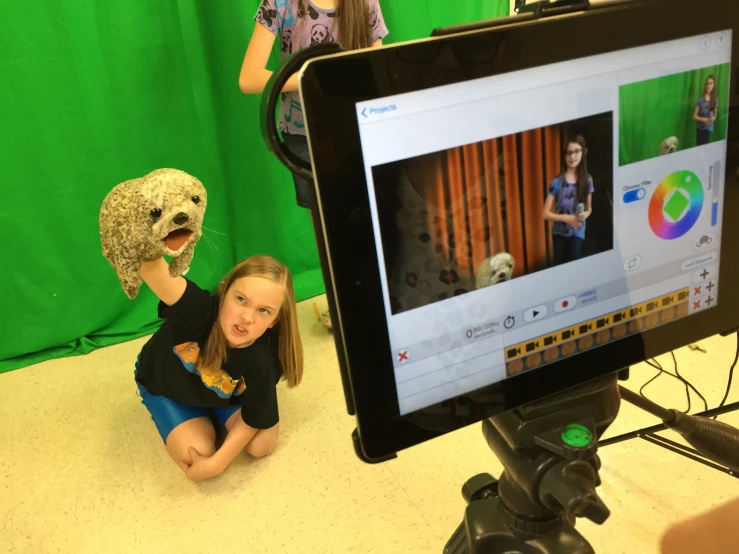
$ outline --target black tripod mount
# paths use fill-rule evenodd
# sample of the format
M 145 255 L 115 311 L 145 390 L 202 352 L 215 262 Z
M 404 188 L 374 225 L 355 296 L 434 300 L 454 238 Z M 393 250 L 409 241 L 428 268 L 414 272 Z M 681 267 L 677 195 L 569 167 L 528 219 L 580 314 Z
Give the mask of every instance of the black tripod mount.
M 480 474 L 467 481 L 462 490 L 467 506 L 463 523 L 459 526 L 445 547 L 444 554 L 589 554 L 595 551 L 574 526 L 577 517 L 585 517 L 598 524 L 605 522 L 610 513 L 598 495 L 600 461 L 597 455 L 598 438 L 616 418 L 620 404 L 617 373 L 602 378 L 533 404 L 502 413 L 483 422 L 483 433 L 491 449 L 505 468 L 498 480 L 488 474 Z

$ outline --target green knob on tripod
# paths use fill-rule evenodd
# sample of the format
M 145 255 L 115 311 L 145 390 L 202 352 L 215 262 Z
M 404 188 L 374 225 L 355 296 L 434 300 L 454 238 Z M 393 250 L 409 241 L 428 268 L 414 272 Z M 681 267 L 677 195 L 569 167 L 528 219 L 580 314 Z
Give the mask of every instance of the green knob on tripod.
M 561 436 L 563 442 L 569 446 L 579 448 L 583 448 L 589 446 L 592 441 L 592 432 L 586 427 L 579 424 L 570 424 L 563 429 Z

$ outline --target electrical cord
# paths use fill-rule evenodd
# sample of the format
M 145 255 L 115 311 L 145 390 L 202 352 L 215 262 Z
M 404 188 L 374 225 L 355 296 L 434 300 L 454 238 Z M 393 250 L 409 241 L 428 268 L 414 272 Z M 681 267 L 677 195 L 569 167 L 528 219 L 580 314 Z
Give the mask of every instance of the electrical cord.
M 659 372 L 640 388 L 639 394 L 645 398 L 649 398 L 643 392 L 645 388 L 663 374 L 665 374 L 678 380 L 685 385 L 686 396 L 688 404 L 688 408 L 682 413 L 689 413 L 692 407 L 689 389 L 692 389 L 699 397 L 703 402 L 706 410 L 708 410 L 708 405 L 705 398 L 692 384 L 692 383 L 680 375 L 676 358 L 673 351 L 671 353 L 675 369 L 675 374 L 666 371 L 656 359 L 648 360 L 645 362 L 659 371 Z
M 708 409 L 708 404 L 704 396 L 693 386 L 691 382 L 681 376 L 678 370 L 678 364 L 674 352 L 671 352 L 671 357 L 672 355 L 676 375 L 680 379 L 685 383 L 686 387 L 686 393 L 690 399 L 688 387 L 694 391 L 704 403 L 704 410 L 707 411 Z
M 658 373 L 643 385 L 639 390 L 639 394 L 645 398 L 649 398 L 642 391 L 664 373 L 680 381 L 685 385 L 688 408 L 682 413 L 689 413 L 692 407 L 689 389 L 693 390 L 703 402 L 705 411 L 709 409 L 705 398 L 692 384 L 679 373 L 677 361 L 674 352 L 670 352 L 674 362 L 675 373 L 673 374 L 665 370 L 662 366 L 656 359 L 646 360 L 646 363 L 658 370 Z M 736 335 L 737 341 L 734 360 L 730 368 L 726 390 L 723 398 L 718 407 L 721 408 L 726 404 L 732 388 L 734 371 L 739 360 L 739 331 Z M 712 418 L 717 419 L 718 415 Z
M 647 360 L 644 362 L 658 370 L 658 373 L 655 375 L 648 381 L 639 389 L 639 394 L 645 398 L 649 399 L 643 392 L 645 388 L 653 382 L 664 373 L 666 373 L 656 359 L 651 360 Z M 689 407 L 690 409 L 690 402 Z
M 685 388 L 686 396 L 688 400 L 688 409 L 686 413 L 690 413 L 691 409 L 691 401 L 689 389 L 687 381 L 683 380 L 679 373 L 675 356 L 673 351 L 669 353 L 672 355 L 675 372 L 675 376 L 679 379 L 683 381 Z M 707 404 L 706 407 L 707 410 Z
M 736 366 L 739 359 L 739 332 L 736 333 L 737 342 L 735 356 L 734 360 L 730 368 L 727 386 L 724 397 L 718 407 L 722 407 L 725 405 L 731 390 L 732 386 L 734 370 Z
M 646 360 L 646 363 L 651 366 L 658 370 L 657 374 L 655 375 L 640 388 L 639 394 L 645 398 L 649 399 L 644 393 L 644 389 L 658 378 L 663 374 L 668 375 L 676 379 L 680 380 L 678 377 L 664 370 L 660 363 L 655 359 L 650 360 Z M 691 408 L 691 401 L 688 393 L 687 395 L 688 405 L 688 409 L 682 412 L 687 414 Z

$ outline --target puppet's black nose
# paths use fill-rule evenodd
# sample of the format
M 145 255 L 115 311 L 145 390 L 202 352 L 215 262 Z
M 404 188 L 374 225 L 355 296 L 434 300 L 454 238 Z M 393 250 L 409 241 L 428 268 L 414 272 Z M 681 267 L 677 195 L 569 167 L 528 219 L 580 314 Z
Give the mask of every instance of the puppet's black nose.
M 173 220 L 175 224 L 180 225 L 184 224 L 185 223 L 189 220 L 189 218 L 186 214 L 181 212 L 176 215 Z

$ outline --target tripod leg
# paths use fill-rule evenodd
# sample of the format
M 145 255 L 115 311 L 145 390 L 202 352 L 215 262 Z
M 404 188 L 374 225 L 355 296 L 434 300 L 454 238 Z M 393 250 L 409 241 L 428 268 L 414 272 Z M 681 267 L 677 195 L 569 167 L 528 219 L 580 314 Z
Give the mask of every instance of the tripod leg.
M 469 552 L 468 547 L 467 534 L 465 524 L 463 521 L 457 528 L 445 546 L 443 553 L 446 554 L 466 554 Z
M 459 525 L 445 547 L 444 554 L 595 554 L 594 550 L 583 536 L 565 519 L 553 523 L 555 527 L 548 533 L 527 532 L 510 527 L 504 522 L 510 517 L 499 498 L 487 498 L 470 503 L 466 510 L 464 523 Z

